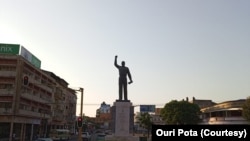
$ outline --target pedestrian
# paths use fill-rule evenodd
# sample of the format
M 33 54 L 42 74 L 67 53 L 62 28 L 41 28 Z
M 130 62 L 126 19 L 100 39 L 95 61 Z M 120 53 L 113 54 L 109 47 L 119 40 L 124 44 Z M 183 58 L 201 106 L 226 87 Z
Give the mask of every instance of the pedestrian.
M 12 141 L 15 141 L 16 135 L 14 132 L 12 135 Z

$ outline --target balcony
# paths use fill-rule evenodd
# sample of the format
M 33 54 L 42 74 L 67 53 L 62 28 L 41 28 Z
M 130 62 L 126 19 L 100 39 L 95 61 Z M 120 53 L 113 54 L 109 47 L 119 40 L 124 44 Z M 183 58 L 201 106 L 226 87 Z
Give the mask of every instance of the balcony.
M 41 84 L 39 84 L 40 87 L 45 90 L 51 93 L 53 93 L 53 89 L 48 86 Z
M 44 83 L 44 84 L 40 82 L 40 80 L 36 78 L 32 77 L 29 77 L 29 83 L 31 83 L 36 86 L 39 87 L 48 92 L 53 93 L 53 88 L 50 88 L 52 87 L 47 85 L 49 84 Z
M 246 120 L 244 118 L 239 116 L 240 117 L 225 117 L 225 120 L 230 121 L 235 121 Z
M 51 103 L 52 99 L 50 97 L 35 95 L 27 93 L 22 93 L 22 96 L 25 98 L 30 99 L 30 100 L 39 102 L 44 103 Z
M 13 112 L 12 108 L 0 108 L 0 115 L 8 115 L 13 113 Z
M 214 117 L 206 118 L 202 120 L 201 124 L 249 124 L 249 122 L 242 117 L 238 116 L 240 117 Z
M 62 115 L 55 115 L 57 116 L 53 116 L 52 119 L 56 121 L 63 121 L 64 119 Z
M 41 116 L 41 114 L 36 112 L 26 110 L 20 109 L 19 110 L 19 115 L 22 115 L 35 117 L 40 118 Z
M 19 109 L 19 115 L 31 116 L 34 117 L 38 118 L 49 119 L 51 116 L 48 114 L 35 112 L 27 110 Z
M 0 95 L 14 95 L 15 94 L 15 90 L 13 89 L 0 89 Z
M 16 77 L 16 71 L 1 71 L 1 76 L 8 77 Z

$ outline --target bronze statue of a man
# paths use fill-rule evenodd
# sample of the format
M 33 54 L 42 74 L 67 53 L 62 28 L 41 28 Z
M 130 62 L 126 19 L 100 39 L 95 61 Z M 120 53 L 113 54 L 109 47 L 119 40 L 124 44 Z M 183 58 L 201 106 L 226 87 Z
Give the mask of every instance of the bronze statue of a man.
M 117 57 L 119 56 L 115 56 L 115 59 L 114 64 L 117 69 L 118 67 L 119 73 L 119 100 L 122 100 L 122 92 L 124 95 L 124 100 L 126 101 L 128 100 L 127 95 L 127 75 L 128 76 L 130 80 L 130 82 L 128 82 L 128 84 L 129 84 L 133 83 L 131 74 L 130 73 L 129 68 L 125 66 L 125 61 L 123 61 L 121 62 L 121 66 L 117 64 Z

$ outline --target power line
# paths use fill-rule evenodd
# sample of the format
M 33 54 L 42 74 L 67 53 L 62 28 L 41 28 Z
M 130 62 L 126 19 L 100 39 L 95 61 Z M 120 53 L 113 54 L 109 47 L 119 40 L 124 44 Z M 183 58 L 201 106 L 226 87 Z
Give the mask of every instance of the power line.
M 147 105 L 152 105 L 159 106 L 163 106 L 166 104 L 164 103 L 165 104 L 160 103 L 156 104 L 147 104 L 143 103 L 145 104 L 133 104 L 133 106 Z M 95 106 L 99 106 L 102 104 L 90 103 L 86 103 L 84 104 L 83 102 L 83 105 Z M 81 103 L 77 104 L 77 105 L 81 105 L 79 104 Z
M 65 104 L 63 105 L 67 104 L 71 104 L 82 105 L 79 103 L 65 102 L 53 102 L 49 103 L 42 103 L 45 104 Z M 152 104 L 147 104 L 143 103 L 141 104 L 133 104 L 132 106 L 148 105 L 163 106 L 166 105 L 162 103 L 154 104 L 150 103 Z M 90 106 L 101 106 L 101 104 L 93 103 L 83 103 L 83 105 Z M 111 104 L 106 104 L 109 105 Z

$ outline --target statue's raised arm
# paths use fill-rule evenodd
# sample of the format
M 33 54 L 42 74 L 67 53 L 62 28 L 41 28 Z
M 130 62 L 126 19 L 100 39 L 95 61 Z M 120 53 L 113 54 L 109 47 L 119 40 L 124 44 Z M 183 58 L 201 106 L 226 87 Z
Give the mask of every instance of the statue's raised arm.
M 115 57 L 114 64 L 117 68 L 121 67 L 117 64 L 117 56 L 118 58 L 117 54 Z

